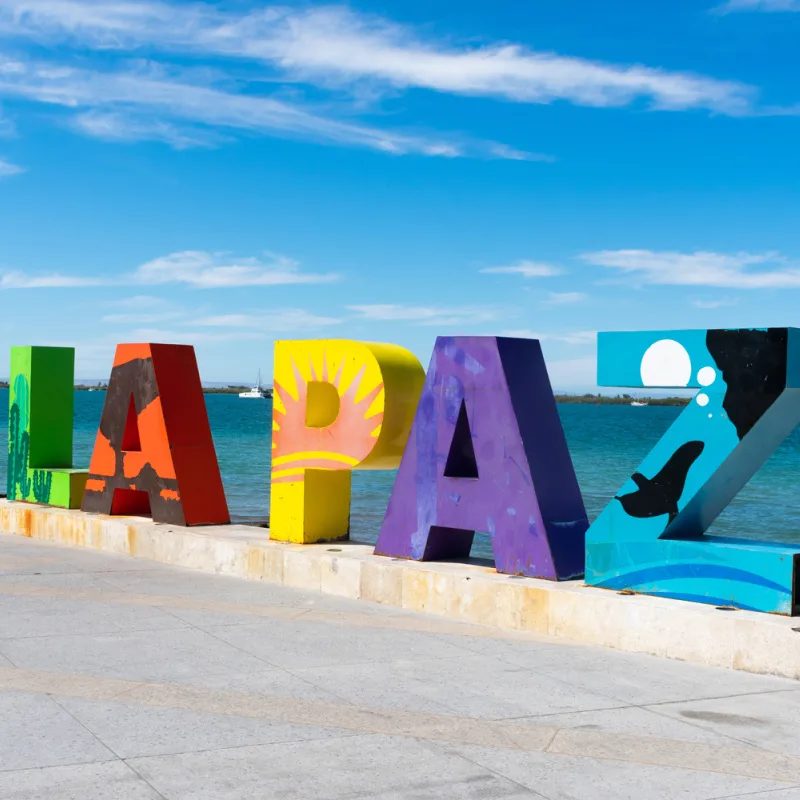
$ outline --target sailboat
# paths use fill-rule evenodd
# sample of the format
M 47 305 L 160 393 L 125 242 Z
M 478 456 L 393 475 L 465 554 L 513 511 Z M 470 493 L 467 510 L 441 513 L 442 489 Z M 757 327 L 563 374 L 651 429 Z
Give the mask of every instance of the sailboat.
M 262 389 L 260 371 L 259 369 L 256 385 L 249 391 L 239 393 L 239 398 L 255 398 L 262 399 L 268 397 Z

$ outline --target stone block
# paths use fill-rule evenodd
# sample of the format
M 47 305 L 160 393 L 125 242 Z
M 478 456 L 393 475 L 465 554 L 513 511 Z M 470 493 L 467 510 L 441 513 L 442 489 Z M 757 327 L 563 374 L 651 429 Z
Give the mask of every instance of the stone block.
M 290 587 L 319 593 L 321 589 L 321 566 L 319 558 L 313 550 L 296 548 L 286 550 L 283 554 L 283 585 Z
M 361 576 L 360 599 L 367 601 L 399 607 L 403 607 L 403 575 L 405 568 L 404 564 L 381 557 L 367 557 L 363 563 Z
M 320 590 L 325 593 L 355 600 L 360 600 L 362 572 L 364 564 L 363 559 L 336 555 L 329 552 L 323 552 L 318 555 L 320 566 Z

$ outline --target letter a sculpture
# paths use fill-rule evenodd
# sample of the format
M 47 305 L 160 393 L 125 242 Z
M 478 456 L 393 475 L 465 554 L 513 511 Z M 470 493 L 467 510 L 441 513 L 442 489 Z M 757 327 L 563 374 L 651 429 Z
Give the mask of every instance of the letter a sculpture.
M 97 438 L 92 456 L 82 510 L 107 514 L 151 515 L 154 521 L 182 525 L 224 524 L 229 522 L 229 515 L 213 443 L 193 347 L 185 345 L 149 344 L 120 344 L 117 349 Z
M 475 531 L 487 532 L 490 536 L 498 572 L 551 579 L 568 579 L 582 575 L 584 567 L 584 537 L 588 522 L 538 340 L 486 337 L 438 338 L 411 431 L 376 548 L 376 554 L 418 560 L 434 560 L 468 557 Z

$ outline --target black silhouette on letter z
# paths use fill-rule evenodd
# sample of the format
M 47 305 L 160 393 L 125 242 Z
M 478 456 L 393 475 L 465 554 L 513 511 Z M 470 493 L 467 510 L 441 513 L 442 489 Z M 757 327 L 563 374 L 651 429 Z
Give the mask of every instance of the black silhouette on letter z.
M 689 441 L 680 446 L 672 455 L 659 472 L 652 478 L 648 478 L 636 471 L 631 477 L 638 487 L 636 491 L 615 498 L 621 503 L 626 513 L 630 516 L 640 518 L 648 518 L 669 514 L 668 526 L 678 514 L 678 502 L 683 492 L 688 472 L 704 449 L 704 443 L 700 441 Z

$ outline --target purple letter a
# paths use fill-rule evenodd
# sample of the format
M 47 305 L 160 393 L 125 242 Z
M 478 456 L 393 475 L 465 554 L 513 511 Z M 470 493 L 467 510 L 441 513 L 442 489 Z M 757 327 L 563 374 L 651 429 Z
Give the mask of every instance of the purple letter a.
M 375 550 L 376 554 L 419 560 L 436 560 L 468 557 L 475 531 L 489 532 L 498 572 L 559 580 L 582 576 L 584 569 L 584 538 L 588 522 L 538 340 L 489 337 L 439 337 L 436 343 L 412 428 Z

